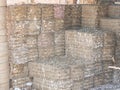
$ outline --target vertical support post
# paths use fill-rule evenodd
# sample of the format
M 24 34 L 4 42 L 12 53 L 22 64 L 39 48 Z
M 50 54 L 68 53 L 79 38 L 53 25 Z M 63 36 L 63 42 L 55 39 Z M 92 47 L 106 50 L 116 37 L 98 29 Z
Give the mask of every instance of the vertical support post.
M 6 0 L 0 0 L 0 90 L 9 90 L 9 69 L 8 54 L 8 46 L 7 39 L 6 24 L 6 13 L 7 5 Z

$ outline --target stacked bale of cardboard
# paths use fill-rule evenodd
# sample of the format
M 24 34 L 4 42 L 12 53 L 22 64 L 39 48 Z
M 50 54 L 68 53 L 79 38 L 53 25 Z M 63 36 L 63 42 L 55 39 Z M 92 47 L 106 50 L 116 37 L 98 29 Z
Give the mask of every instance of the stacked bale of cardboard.
M 83 65 L 84 66 L 83 69 L 84 76 L 83 79 L 83 87 L 84 89 L 88 89 L 94 87 L 94 76 L 95 76 L 99 75 L 102 71 L 102 68 L 100 59 L 102 55 L 102 49 L 103 45 L 102 40 L 102 33 L 99 32 L 99 34 L 94 32 L 95 31 L 92 31 L 88 29 L 84 28 L 85 29 L 75 30 L 67 30 L 65 34 L 66 38 L 66 52 L 67 56 L 71 57 L 72 56 L 74 58 L 84 58 Z M 95 38 L 97 34 L 98 37 L 95 41 Z M 97 81 L 101 84 L 102 81 L 100 80 L 99 82 L 99 80 Z M 99 43 L 96 42 L 98 41 Z M 99 42 L 98 40 L 99 38 Z M 96 52 L 97 50 L 97 54 Z
M 65 18 L 64 19 L 65 23 L 65 27 L 66 29 L 72 27 L 76 26 L 80 27 L 81 25 L 81 15 L 82 11 L 81 13 L 82 10 L 81 5 L 66 5 L 65 8 Z
M 9 9 L 11 13 L 9 13 L 9 16 L 11 20 L 8 22 L 12 25 L 8 26 L 9 39 L 8 37 L 9 41 L 9 46 L 11 59 L 10 60 L 15 63 L 23 63 L 27 61 L 27 57 L 26 59 L 27 53 L 27 49 L 25 44 L 24 43 L 25 38 L 24 40 L 25 25 L 28 23 L 23 19 L 26 19 L 26 7 L 24 6 L 19 7 L 17 6 L 12 6 L 14 7 L 9 7 Z M 21 53 L 16 53 L 19 52 Z
M 108 9 L 109 7 L 108 12 L 109 17 L 116 18 L 120 18 L 120 6 L 118 5 L 109 5 Z
M 64 26 L 64 22 L 65 14 L 64 15 L 65 11 L 65 5 L 54 5 L 54 18 L 55 22 L 54 20 L 55 24 L 55 28 L 54 26 L 55 30 L 54 37 L 55 41 L 54 39 L 55 47 L 55 56 L 60 56 L 65 55 L 65 35 L 64 31 L 65 33 L 64 29 L 65 30 Z
M 42 18 L 41 14 L 41 10 L 40 5 L 28 5 L 27 8 L 27 17 L 28 23 L 26 27 L 26 32 L 25 37 L 28 50 L 28 60 L 30 61 L 34 61 L 38 59 L 38 45 L 37 47 L 38 39 L 38 35 L 40 34 L 41 26 L 41 16 Z
M 22 78 L 15 78 L 17 79 L 14 78 L 11 82 L 12 86 L 11 90 L 14 90 L 15 88 L 18 89 L 16 88 L 23 89 L 27 89 L 27 83 L 32 81 L 30 79 L 29 77 L 24 77 Z
M 23 5 L 17 6 L 18 5 L 14 6 L 9 6 L 8 9 L 7 21 L 8 21 L 7 25 L 8 33 L 9 49 L 10 55 L 9 61 L 10 59 L 10 64 L 11 70 L 10 69 L 11 84 L 11 88 L 24 88 L 21 86 L 29 81 L 23 78 L 29 77 L 28 76 L 28 71 L 27 62 L 36 60 L 37 59 L 38 59 L 37 42 L 37 37 L 40 31 L 41 26 L 40 17 L 40 11 L 38 6 L 29 6 Z M 23 84 L 22 82 L 23 80 Z M 19 79 L 21 80 L 18 80 Z M 19 83 L 20 82 L 22 83 Z
M 120 19 L 120 14 L 119 10 L 120 6 L 110 5 L 108 8 L 108 14 L 109 18 L 102 18 L 100 21 L 100 27 L 103 29 L 115 32 L 116 34 L 116 41 L 115 52 L 114 50 L 115 54 L 113 59 L 116 66 L 119 66 L 120 60 L 119 61 L 120 57 L 120 54 L 119 56 L 120 51 L 119 47 L 120 49 L 120 43 L 119 45 L 120 40 L 119 36 L 120 38 L 120 33 L 119 35 L 120 31 L 119 33 L 120 27 L 119 23 L 120 25 L 120 21 L 119 17 Z M 114 82 L 116 83 L 117 81 L 117 84 L 120 80 L 119 78 L 118 78 L 120 74 L 119 74 L 117 70 L 114 70 L 115 75 L 114 78 Z
M 84 78 L 85 80 L 89 80 L 88 77 L 91 80 L 89 86 L 84 88 L 91 88 L 91 87 L 100 85 L 104 83 L 108 83 L 112 81 L 112 71 L 109 71 L 108 66 L 111 65 L 112 65 L 112 56 L 114 55 L 113 50 L 114 52 L 114 42 L 115 44 L 114 37 L 115 39 L 114 34 L 115 33 L 106 31 L 92 29 L 85 28 L 78 30 L 75 29 L 69 30 L 68 29 L 65 33 L 66 41 L 66 52 L 67 56 L 74 58 L 84 58 L 83 64 L 84 66 Z M 106 53 L 106 51 L 108 51 L 111 53 Z M 106 63 L 110 61 L 111 61 L 109 65 L 109 63 Z M 106 77 L 107 79 L 103 78 Z M 109 46 L 110 48 L 107 47 Z M 106 62 L 104 61 L 107 60 Z
M 95 5 L 82 5 L 82 27 L 90 27 L 94 28 L 98 27 L 98 17 L 99 15 L 98 14 L 99 6 Z
M 116 37 L 115 33 L 114 33 L 110 31 L 103 31 L 107 33 L 104 34 L 104 41 L 103 54 L 102 60 L 103 66 L 104 75 L 106 76 L 106 79 L 104 79 L 105 81 L 105 83 L 107 83 L 111 81 L 113 80 L 111 79 L 109 79 L 113 77 L 113 73 L 112 69 L 108 69 L 108 67 L 114 65 L 114 61 L 113 60 L 115 53 L 115 41 Z
M 99 6 L 100 5 L 82 5 L 82 22 L 81 20 L 82 27 L 86 27 L 97 28 L 99 27 L 99 23 L 100 17 L 107 16 L 107 10 L 108 10 L 107 6 L 103 5 Z
M 81 12 L 82 14 L 81 10 L 82 12 L 81 8 L 82 10 L 81 5 L 71 5 L 71 9 L 72 7 L 71 11 L 72 21 L 72 27 L 76 26 L 79 27 L 81 26 Z
M 48 60 L 47 60 L 32 62 L 29 63 L 30 76 L 34 77 L 33 80 L 33 87 L 37 89 L 37 90 L 41 89 L 54 90 L 71 90 L 72 85 L 73 83 L 70 77 L 70 70 L 67 64 L 66 62 L 65 64 L 65 58 L 63 63 L 59 58 L 52 58 Z M 35 68 L 31 68 L 31 64 L 33 67 Z
M 41 27 L 41 32 L 38 37 L 38 46 L 39 54 L 39 58 L 47 58 L 55 56 L 54 55 L 54 9 L 53 5 L 42 5 L 41 8 L 42 12 L 41 10 L 42 14 L 41 12 L 42 17 L 41 20 L 42 29 Z

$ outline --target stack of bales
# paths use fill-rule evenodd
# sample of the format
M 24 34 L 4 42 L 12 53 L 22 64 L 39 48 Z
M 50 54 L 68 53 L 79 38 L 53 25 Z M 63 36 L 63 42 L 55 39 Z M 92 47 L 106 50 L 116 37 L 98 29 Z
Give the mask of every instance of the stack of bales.
M 55 30 L 54 37 L 55 41 L 54 39 L 55 47 L 55 56 L 60 56 L 65 55 L 65 35 L 64 31 L 65 33 L 64 29 L 65 31 L 64 26 L 64 20 L 65 6 L 63 5 L 54 5 L 54 18 L 55 22 L 54 20 L 55 24 Z
M 52 58 L 48 60 L 47 60 L 32 62 L 29 63 L 30 76 L 33 77 L 33 87 L 37 89 L 37 90 L 41 89 L 54 90 L 71 90 L 72 85 L 73 83 L 70 77 L 70 70 L 66 62 L 66 65 L 65 62 L 65 58 L 63 63 L 61 60 L 63 59 L 60 60 L 59 58 Z M 34 67 L 32 68 L 31 69 L 31 64 Z
M 105 82 L 103 83 L 107 83 L 111 81 L 113 80 L 111 79 L 109 79 L 113 77 L 113 73 L 112 69 L 108 69 L 108 67 L 114 65 L 114 61 L 113 60 L 115 53 L 115 41 L 116 37 L 115 33 L 114 33 L 110 31 L 103 31 L 105 32 L 104 37 L 104 45 L 103 49 L 102 62 L 103 70 L 105 74 L 103 75 L 107 78 L 104 79 Z
M 86 27 L 97 28 L 99 27 L 99 23 L 100 17 L 107 16 L 107 10 L 108 10 L 107 6 L 103 5 L 99 6 L 100 5 L 82 5 L 82 20 L 81 21 L 82 27 Z
M 115 57 L 115 62 L 114 62 L 116 66 L 119 66 L 120 62 L 119 58 L 120 60 L 120 30 L 119 32 L 120 28 L 120 18 L 119 20 L 120 16 L 120 9 L 119 11 L 120 7 L 120 6 L 116 5 L 117 6 L 113 5 L 110 5 L 108 8 L 108 14 L 109 18 L 102 18 L 100 21 L 100 28 L 103 28 L 101 29 L 112 31 L 116 33 L 116 44 L 115 49 L 114 53 L 115 51 L 114 59 Z M 115 81 L 113 82 L 118 82 L 116 83 L 120 82 L 119 74 L 120 76 L 119 71 L 115 70 L 115 76 L 114 77 Z M 111 46 L 110 48 L 112 48 Z
M 38 37 L 38 46 L 39 54 L 39 58 L 46 58 L 53 57 L 55 53 L 53 52 L 55 52 L 54 47 L 54 9 L 53 5 L 42 5 L 41 8 L 42 12 L 41 10 L 42 14 L 41 12 L 42 16 L 41 21 L 42 29 L 41 27 L 41 32 Z
M 25 28 L 25 27 L 27 23 L 25 20 L 26 18 L 26 7 L 24 6 L 10 6 L 12 7 L 8 7 L 9 12 L 12 12 L 10 13 L 9 14 L 10 19 L 8 23 L 10 23 L 9 27 L 8 25 L 8 29 L 9 39 L 8 37 L 9 43 L 10 57 L 10 61 L 16 63 L 23 63 L 27 61 L 27 48 L 25 42 L 24 44 L 25 39 L 25 35 L 24 33 L 26 29 Z
M 28 71 L 27 62 L 36 60 L 38 59 L 37 42 L 37 37 L 40 31 L 41 22 L 39 21 L 38 14 L 40 11 L 38 6 L 29 6 L 23 5 L 17 6 L 18 5 L 14 6 L 9 6 L 8 9 L 8 16 L 7 14 L 8 20 L 7 26 L 8 32 L 8 37 L 9 45 L 10 59 L 9 57 L 10 63 L 10 68 L 11 68 L 10 72 L 10 76 L 12 81 L 12 85 L 11 88 L 22 88 L 23 84 L 25 85 L 25 84 L 29 81 L 25 78 L 28 77 Z M 33 12 L 33 11 L 34 7 L 36 11 Z M 21 83 L 22 81 L 23 83 Z M 39 15 L 40 17 L 40 14 Z
M 25 38 L 25 42 L 27 46 L 28 50 L 28 60 L 30 61 L 34 61 L 38 59 L 38 45 L 37 47 L 38 39 L 38 35 L 40 34 L 41 26 L 41 9 L 39 5 L 28 5 L 27 8 L 27 19 L 28 23 L 26 27 Z
M 118 5 L 109 5 L 108 9 L 109 7 L 108 12 L 109 17 L 114 18 L 119 18 L 120 16 L 120 6 Z
M 75 30 L 68 30 L 65 32 L 66 40 L 66 53 L 68 57 L 77 58 L 77 59 L 82 58 L 84 58 L 83 65 L 83 74 L 84 72 L 83 81 L 83 87 L 84 89 L 88 89 L 94 87 L 94 77 L 98 78 L 96 76 L 100 74 L 102 71 L 102 65 L 101 61 L 102 55 L 102 48 L 103 46 L 102 35 L 101 31 L 96 32 L 95 30 L 91 30 L 84 28 L 85 29 Z M 98 79 L 98 82 L 96 79 L 95 82 L 99 84 L 98 85 L 102 83 L 103 79 L 101 76 L 102 80 L 102 81 Z
M 116 43 L 114 41 L 114 35 L 111 31 L 110 33 L 107 31 L 98 30 L 92 29 L 85 28 L 78 30 L 72 29 L 74 30 L 66 30 L 65 34 L 66 44 L 66 53 L 68 57 L 77 58 L 77 59 L 82 58 L 84 58 L 83 64 L 84 66 L 84 80 L 91 80 L 90 81 L 90 83 L 85 83 L 85 86 L 89 86 L 84 88 L 91 88 L 91 87 L 100 85 L 104 83 L 110 83 L 112 80 L 112 71 L 109 71 L 108 66 L 110 65 L 107 62 L 108 61 L 111 61 L 110 64 L 111 65 L 112 65 L 112 61 L 111 62 L 112 57 L 112 55 L 114 55 L 113 51 L 114 51 L 114 44 L 112 43 Z M 111 46 L 110 48 L 106 48 L 107 46 Z M 109 41 L 108 37 L 112 39 Z M 106 53 L 106 51 L 109 51 L 109 53 Z M 106 63 L 105 60 L 106 60 L 107 60 Z M 86 82 L 88 81 L 84 81 Z M 104 78 L 105 77 L 107 78 Z

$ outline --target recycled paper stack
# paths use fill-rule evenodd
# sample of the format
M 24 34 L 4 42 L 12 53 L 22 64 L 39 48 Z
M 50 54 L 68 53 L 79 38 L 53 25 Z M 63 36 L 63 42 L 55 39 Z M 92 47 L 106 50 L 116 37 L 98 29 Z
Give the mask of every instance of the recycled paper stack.
M 103 36 L 102 38 L 103 34 L 102 31 L 93 29 L 85 28 L 77 30 L 72 29 L 74 30 L 70 29 L 72 30 L 66 30 L 65 35 L 66 39 L 65 37 L 66 41 L 66 54 L 69 56 L 71 56 L 75 58 L 80 58 L 78 57 L 85 58 L 87 60 L 91 59 L 90 60 L 89 63 L 95 62 L 96 61 L 100 61 L 100 60 L 102 56 L 103 39 Z M 86 62 L 87 64 L 87 61 Z
M 79 27 L 81 26 L 81 19 L 82 9 L 81 5 L 71 5 L 71 9 L 72 21 L 72 27 L 76 26 Z
M 39 54 L 39 58 L 46 58 L 53 57 L 55 55 L 54 51 L 55 53 L 54 46 L 54 33 L 52 32 L 48 32 L 46 33 L 40 33 L 40 35 L 38 37 L 38 44 Z
M 65 55 L 65 29 L 64 25 L 65 11 L 65 5 L 54 5 L 54 18 L 55 22 L 54 20 L 55 24 L 55 30 L 54 35 L 55 49 L 55 56 L 61 56 Z
M 11 90 L 14 90 L 15 88 L 24 89 L 27 87 L 27 83 L 31 82 L 30 78 L 28 77 L 23 77 L 25 78 L 21 78 L 13 79 L 11 83 L 12 85 L 12 86 Z
M 8 10 L 7 17 L 7 21 L 8 21 L 7 25 L 8 33 L 9 49 L 10 57 L 9 55 L 10 65 L 10 69 L 11 67 L 10 73 L 10 77 L 12 82 L 10 83 L 12 84 L 11 88 L 22 88 L 23 83 L 21 81 L 20 85 L 19 82 L 16 80 L 23 78 L 28 77 L 28 70 L 27 63 L 30 61 L 34 61 L 38 59 L 38 51 L 37 44 L 38 34 L 40 33 L 41 27 L 41 20 L 40 22 L 41 16 L 41 12 L 39 6 L 35 5 L 28 6 L 26 5 L 19 5 L 21 6 L 16 5 L 14 6 L 10 6 L 6 9 Z M 14 81 L 16 81 L 15 83 L 14 85 Z
M 101 85 L 103 83 L 107 83 L 111 82 L 113 78 L 113 74 L 112 70 L 110 70 L 109 71 L 108 66 L 113 65 L 112 57 L 113 57 L 115 53 L 114 54 L 115 46 L 115 34 L 112 32 L 111 32 L 100 30 L 88 28 L 84 28 L 80 29 L 76 29 L 66 30 L 65 34 L 66 46 L 66 53 L 68 57 L 77 58 L 82 58 L 84 59 L 83 63 L 84 67 L 84 78 L 93 77 L 93 83 L 99 83 L 95 85 Z M 100 77 L 102 73 L 103 74 L 103 78 L 99 80 L 95 81 L 97 77 L 97 75 L 99 76 L 100 74 Z M 104 79 L 105 76 L 108 79 Z M 109 53 L 106 53 L 106 51 L 108 52 L 109 50 Z
M 119 67 L 120 63 L 120 42 L 119 44 L 120 40 L 120 30 L 119 32 L 120 28 L 120 24 L 119 26 L 120 22 L 120 18 L 119 20 L 120 16 L 120 9 L 119 11 L 120 6 L 118 5 L 112 5 L 108 6 L 108 16 L 110 17 L 106 18 L 102 18 L 100 21 L 100 28 L 103 28 L 101 29 L 112 31 L 116 33 L 116 36 L 115 41 L 116 39 L 115 43 L 116 43 L 114 47 L 115 48 L 114 52 L 112 49 L 111 53 L 113 51 L 115 54 L 112 59 L 114 62 L 112 62 L 114 65 Z M 114 70 L 114 83 L 119 83 L 120 81 L 119 75 L 120 75 L 118 71 L 116 70 Z M 108 48 L 114 48 L 110 46 L 109 46 Z M 111 68 L 109 71 L 112 70 Z M 111 50 L 107 51 L 110 52 L 110 51 Z M 111 54 L 112 56 L 112 53 Z M 110 64 L 110 61 L 109 62 Z
M 58 57 L 58 59 L 56 58 L 52 58 L 49 60 L 45 60 L 41 61 L 31 62 L 29 63 L 30 77 L 31 75 L 34 79 L 33 80 L 33 87 L 37 89 L 37 90 L 41 89 L 56 90 L 70 90 L 72 86 L 72 84 L 73 84 L 71 79 L 70 78 L 70 69 L 68 65 L 67 66 L 67 62 L 65 65 L 65 62 L 60 61 Z M 31 64 L 34 67 L 32 68 L 31 69 Z M 54 74 L 55 73 L 57 74 Z
M 82 27 L 90 27 L 94 28 L 98 27 L 98 14 L 99 6 L 95 5 L 82 5 Z
M 10 67 L 11 65 L 10 70 L 10 76 L 11 80 L 13 78 L 19 78 L 23 77 L 28 76 L 28 69 L 27 64 L 16 64 L 10 63 Z
M 65 8 L 65 19 L 64 17 L 65 27 L 66 29 L 72 27 L 76 26 L 80 27 L 81 25 L 81 20 L 82 10 L 81 5 L 66 5 Z
M 109 7 L 108 12 L 109 17 L 116 18 L 120 18 L 120 6 L 118 5 L 109 5 L 108 9 Z
M 55 31 L 58 31 L 61 30 L 59 31 L 64 30 L 64 25 L 65 11 L 65 5 L 54 5 L 54 18 L 55 22 L 54 20 L 55 24 Z

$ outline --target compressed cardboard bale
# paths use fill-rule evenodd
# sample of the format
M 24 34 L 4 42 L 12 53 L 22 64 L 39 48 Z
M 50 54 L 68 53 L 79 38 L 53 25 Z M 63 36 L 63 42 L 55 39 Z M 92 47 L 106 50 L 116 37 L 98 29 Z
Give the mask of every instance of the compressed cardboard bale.
M 31 82 L 30 78 L 28 77 L 23 77 L 19 78 L 13 79 L 11 81 L 12 86 L 11 84 L 12 88 L 18 88 L 22 89 L 27 87 L 27 83 Z
M 119 84 L 120 82 L 120 74 L 119 70 L 114 70 L 113 73 L 114 71 L 113 80 L 114 85 L 115 84 Z
M 28 76 L 28 68 L 27 64 L 15 64 L 11 62 L 10 65 L 10 77 L 11 79 L 15 78 L 19 78 L 23 77 Z
M 108 6 L 106 5 L 101 4 L 99 7 L 99 17 L 107 17 L 108 15 Z
M 83 82 L 83 89 L 87 90 L 94 87 L 93 77 L 87 77 L 85 78 L 84 79 L 82 82 Z
M 41 12 L 42 10 L 39 4 L 37 5 L 28 5 L 27 8 L 27 20 L 41 20 L 42 16 Z
M 113 70 L 108 68 L 109 66 L 113 66 L 114 64 L 112 60 L 107 61 L 109 60 L 103 60 L 102 63 L 103 71 L 106 72 L 111 71 Z
M 120 57 L 120 46 L 117 46 L 116 49 L 115 54 L 116 52 L 115 56 L 116 54 L 116 59 L 118 59 L 119 61 Z
M 107 18 L 104 18 L 100 19 L 100 28 L 105 30 L 109 30 L 115 32 L 119 32 L 120 26 L 119 27 L 120 20 L 119 19 Z
M 46 60 L 46 59 L 42 61 L 32 62 L 29 63 L 30 76 L 36 77 L 41 78 L 39 77 L 53 80 L 65 80 L 63 79 L 67 80 L 65 79 L 70 79 L 70 70 L 68 66 L 63 64 L 64 65 L 55 62 L 56 58 L 53 62 L 53 60 Z M 32 66 L 35 68 L 31 68 L 31 64 Z M 54 74 L 55 73 L 57 74 Z
M 53 57 L 55 54 L 54 39 L 54 33 L 53 32 L 50 32 L 46 33 L 41 33 L 38 38 L 38 44 L 39 54 L 39 58 L 46 58 Z
M 86 27 L 97 28 L 98 26 L 98 19 L 96 18 L 92 19 L 88 18 L 85 18 L 83 17 L 81 22 L 82 24 L 81 23 L 82 27 Z
M 52 89 L 53 90 L 71 90 L 72 84 L 73 84 L 71 80 L 70 79 L 66 80 L 53 80 L 41 78 L 34 78 L 33 84 L 33 88 L 34 86 L 37 90 L 41 89 L 50 90 Z
M 76 17 L 80 18 L 81 16 L 81 11 L 82 7 L 79 5 L 71 5 L 72 10 L 71 13 L 73 18 Z
M 64 19 L 55 19 L 55 32 L 62 30 L 64 30 Z
M 22 34 L 20 35 L 25 35 L 27 27 L 26 29 L 27 25 L 28 22 L 26 21 L 15 21 L 10 23 L 13 25 L 11 25 L 12 29 L 10 32 L 12 32 L 10 34 L 19 35 Z M 9 29 L 8 28 L 8 30 L 9 30 Z
M 97 12 L 99 8 L 99 6 L 97 5 L 82 5 L 82 17 L 87 17 L 96 18 L 98 14 L 98 12 Z M 88 15 L 89 15 L 89 16 L 88 17 Z
M 26 27 L 27 27 L 26 31 L 26 35 L 38 35 L 40 33 L 41 29 L 41 21 L 37 20 L 39 21 L 37 21 L 33 20 L 35 21 L 30 21 L 28 22 Z
M 116 34 L 115 33 L 108 30 L 105 30 L 107 31 L 103 31 L 105 32 L 104 35 L 104 46 L 115 46 L 116 36 Z
M 38 36 L 34 35 L 35 36 L 28 36 L 24 37 L 26 38 L 26 44 L 28 48 L 36 48 L 37 46 L 37 42 Z
M 66 50 L 66 54 L 71 56 L 72 57 L 77 57 L 77 54 L 74 52 L 78 50 L 77 49 L 76 46 L 77 48 L 77 44 L 76 41 L 77 43 L 76 37 L 77 39 L 77 34 L 76 36 L 77 32 L 76 30 L 71 31 L 73 30 L 69 31 L 71 30 L 67 31 L 66 29 L 65 34 L 65 43 L 66 41 L 65 46 Z
M 104 82 L 104 78 L 103 73 L 101 73 L 94 76 L 94 87 L 97 87 L 103 84 Z
M 84 69 L 83 63 L 84 59 L 81 58 L 77 59 L 76 59 L 69 57 L 63 56 L 65 57 L 60 57 L 58 58 L 57 56 L 56 60 L 59 60 L 58 63 L 63 64 L 64 64 L 66 65 L 66 63 L 69 67 L 71 71 L 71 79 L 75 81 L 79 81 L 79 80 L 83 79 L 84 73 L 83 69 L 84 71 L 83 67 Z
M 40 33 L 40 35 L 38 37 L 38 47 L 41 48 L 43 47 L 54 46 L 54 33 L 52 32 L 49 32 L 45 33 Z
M 54 17 L 54 5 L 45 4 L 41 6 L 42 8 L 42 19 L 44 20 L 49 19 L 53 19 Z
M 73 18 L 72 22 L 72 26 L 81 26 L 81 20 L 78 18 Z
M 120 46 L 120 33 L 118 32 L 116 33 L 116 37 L 117 41 L 116 39 L 116 45 L 119 46 Z
M 64 21 L 65 29 L 71 27 L 72 25 L 72 21 L 71 17 L 72 19 L 71 9 L 71 5 L 65 5 L 65 14 Z
M 9 47 L 10 50 L 12 50 L 16 48 L 18 48 L 24 45 L 24 35 L 10 35 L 8 39 Z
M 55 30 L 55 24 L 54 19 L 46 19 L 48 20 L 44 19 L 42 21 L 42 27 L 41 32 L 44 32 L 42 33 L 47 32 L 54 32 Z
M 120 6 L 118 5 L 109 5 L 108 8 L 109 8 L 108 11 L 109 17 L 115 18 L 119 18 L 120 16 Z
M 113 80 L 113 71 L 108 71 L 110 72 L 106 72 L 102 75 L 104 75 L 104 84 L 111 83 Z
M 66 43 L 66 53 L 68 56 L 72 56 L 76 58 L 77 57 L 86 58 L 87 61 L 87 59 L 94 60 L 99 60 L 101 58 L 102 54 L 101 52 L 102 52 L 103 43 L 103 39 L 102 35 L 103 37 L 102 31 L 98 30 L 95 30 L 83 28 L 84 29 L 74 30 L 75 31 L 70 30 L 66 30 L 65 35 L 66 39 L 65 37 Z
M 15 5 L 17 6 L 13 6 L 9 7 L 12 9 L 10 9 L 12 13 L 11 14 L 12 21 L 13 20 L 17 21 L 26 20 L 26 18 L 27 10 L 25 9 L 27 9 L 25 5 Z
M 10 50 L 10 61 L 14 62 L 12 63 L 23 64 L 29 61 L 27 56 L 28 50 L 28 48 L 23 44 L 21 47 L 15 48 L 12 50 Z M 19 52 L 19 53 L 18 54 L 18 52 Z
M 85 61 L 84 66 L 84 70 L 83 68 L 84 72 L 84 77 L 90 77 L 98 74 L 102 72 L 103 72 L 102 65 L 102 63 L 101 62 L 97 62 L 89 64 L 88 65 Z
M 82 81 L 74 81 L 74 83 L 72 89 L 73 90 L 82 90 L 83 88 L 82 89 L 83 85 L 82 87 Z
M 65 32 L 63 31 L 58 31 L 60 32 L 55 32 L 55 35 L 54 33 L 55 36 L 54 35 L 55 40 L 54 43 L 55 41 L 55 55 L 59 55 L 57 56 L 61 55 L 65 55 Z
M 99 15 L 98 10 L 99 12 L 99 6 L 97 5 L 82 5 L 82 23 L 81 21 L 82 27 L 90 27 L 94 28 L 98 27 L 98 19 Z
M 28 51 L 27 58 L 28 56 L 28 61 L 34 61 L 38 59 L 39 55 L 38 48 L 29 48 Z
M 39 57 L 40 59 L 53 57 L 55 56 L 55 48 L 52 46 L 47 46 L 49 47 L 44 47 L 40 48 L 39 46 Z
M 54 18 L 57 19 L 64 19 L 65 7 L 65 5 L 54 5 Z
M 107 46 L 103 47 L 103 57 L 102 55 L 103 59 L 104 60 L 111 60 L 115 54 L 115 47 L 114 46 L 110 47 L 112 46 Z
M 82 9 L 80 5 L 73 5 L 71 6 L 72 8 L 71 12 L 72 16 L 72 26 L 81 26 L 81 15 Z

